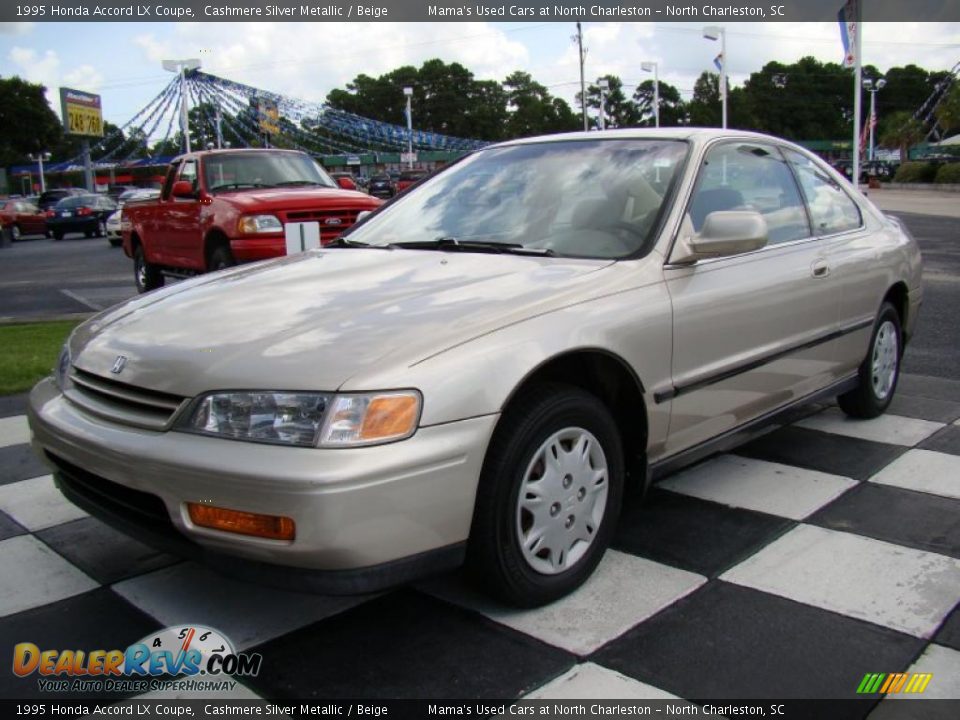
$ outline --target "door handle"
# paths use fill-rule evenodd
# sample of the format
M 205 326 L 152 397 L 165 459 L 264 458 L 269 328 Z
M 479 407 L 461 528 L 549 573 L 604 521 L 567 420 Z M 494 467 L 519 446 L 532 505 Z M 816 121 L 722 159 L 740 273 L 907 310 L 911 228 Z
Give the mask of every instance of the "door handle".
M 818 259 L 812 263 L 811 268 L 812 276 L 815 278 L 822 278 L 827 277 L 830 273 L 829 265 L 825 259 Z

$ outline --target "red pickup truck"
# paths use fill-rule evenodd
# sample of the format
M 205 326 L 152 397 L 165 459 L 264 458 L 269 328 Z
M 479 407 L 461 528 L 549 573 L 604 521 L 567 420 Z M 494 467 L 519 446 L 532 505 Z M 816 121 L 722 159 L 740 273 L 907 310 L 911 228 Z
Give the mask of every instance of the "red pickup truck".
M 376 209 L 382 201 L 360 192 L 343 189 L 305 152 L 274 149 L 247 149 L 197 152 L 179 156 L 171 162 L 160 198 L 131 202 L 124 206 L 121 227 L 124 251 L 134 261 L 136 287 L 141 293 L 164 285 L 165 276 L 183 277 L 226 267 L 239 263 L 286 255 L 285 224 L 318 222 L 321 244 L 327 244 L 356 222 L 359 212 Z

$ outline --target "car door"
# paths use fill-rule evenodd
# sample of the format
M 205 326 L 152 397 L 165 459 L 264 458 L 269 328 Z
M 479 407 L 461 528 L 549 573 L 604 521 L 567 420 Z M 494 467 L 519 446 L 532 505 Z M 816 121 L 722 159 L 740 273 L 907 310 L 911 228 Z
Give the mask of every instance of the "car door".
M 673 398 L 666 451 L 668 455 L 687 449 L 729 431 L 829 384 L 836 374 L 835 342 L 831 338 L 838 324 L 839 287 L 832 276 L 822 248 L 810 226 L 808 214 L 794 176 L 779 148 L 772 144 L 727 139 L 711 145 L 703 155 L 680 233 L 698 233 L 712 211 L 754 209 L 765 218 L 768 229 L 768 245 L 755 251 L 682 265 L 667 263 L 664 275 L 673 306 L 673 389 L 657 399 Z
M 165 235 L 168 239 L 168 248 L 175 264 L 182 267 L 191 267 L 197 269 L 203 269 L 200 217 L 201 206 L 199 198 L 198 160 L 191 158 L 183 160 L 176 177 L 176 182 L 185 181 L 191 184 L 195 193 L 194 197 L 184 198 L 173 197 L 172 192 L 166 205 L 166 215 L 161 221 L 166 227 Z
M 858 206 L 844 186 L 835 180 L 819 160 L 788 149 L 785 154 L 797 177 L 809 208 L 812 224 L 831 266 L 831 271 L 842 289 L 839 308 L 840 338 L 837 348 L 842 369 L 852 373 L 863 359 L 879 307 L 879 299 L 889 287 L 888 263 L 878 261 L 880 250 L 876 236 L 879 231 L 869 229 Z
M 36 234 L 41 234 L 45 232 L 46 224 L 45 215 L 34 205 L 28 202 L 20 202 L 18 206 L 25 232 Z

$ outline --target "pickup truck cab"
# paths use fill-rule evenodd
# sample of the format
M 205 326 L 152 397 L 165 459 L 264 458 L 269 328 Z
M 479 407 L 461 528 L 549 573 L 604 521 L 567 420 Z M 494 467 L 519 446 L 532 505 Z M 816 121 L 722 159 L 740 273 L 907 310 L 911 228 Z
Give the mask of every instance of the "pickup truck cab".
M 124 209 L 122 229 L 124 253 L 134 260 L 135 282 L 140 293 L 162 286 L 166 276 L 184 277 L 248 262 L 286 255 L 285 224 L 318 222 L 321 244 L 326 245 L 355 223 L 360 212 L 374 210 L 382 201 L 360 192 L 343 189 L 306 153 L 276 149 L 231 149 L 184 154 L 172 160 L 159 198 L 129 203 Z

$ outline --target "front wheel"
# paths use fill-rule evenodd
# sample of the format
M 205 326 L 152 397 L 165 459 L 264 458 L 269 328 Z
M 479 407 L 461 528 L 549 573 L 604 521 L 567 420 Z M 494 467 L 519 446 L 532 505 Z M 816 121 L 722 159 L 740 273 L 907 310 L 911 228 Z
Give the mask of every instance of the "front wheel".
M 22 236 L 22 232 L 20 227 L 17 223 L 11 226 L 10 231 L 11 240 L 15 242 L 20 240 Z
M 595 569 L 611 540 L 620 510 L 624 479 L 623 452 L 618 427 L 601 400 L 577 387 L 552 383 L 536 386 L 516 400 L 501 420 L 488 451 L 480 481 L 468 549 L 468 564 L 483 586 L 511 604 L 531 608 L 554 601 L 580 586 Z
M 160 270 L 157 266 L 150 264 L 146 259 L 144 250 L 142 245 L 138 244 L 134 251 L 134 261 L 135 283 L 139 293 L 143 293 L 164 286 L 164 278 Z
M 228 247 L 221 245 L 214 249 L 210 256 L 209 265 L 209 271 L 216 271 L 231 267 L 236 264 L 234 259 Z
M 899 377 L 900 365 L 902 354 L 902 334 L 900 318 L 896 309 L 890 303 L 884 302 L 875 322 L 868 353 L 858 370 L 858 387 L 836 398 L 840 407 L 850 417 L 867 419 L 877 417 L 885 411 L 892 400 Z

